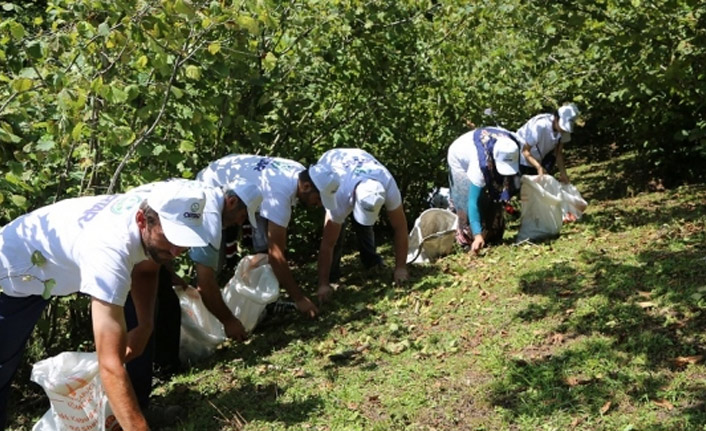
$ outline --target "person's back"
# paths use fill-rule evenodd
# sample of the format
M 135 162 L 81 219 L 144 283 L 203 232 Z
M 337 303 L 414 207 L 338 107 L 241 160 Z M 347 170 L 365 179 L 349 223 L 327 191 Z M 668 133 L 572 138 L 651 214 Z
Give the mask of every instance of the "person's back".
M 258 185 L 263 196 L 263 200 L 259 212 L 261 216 L 283 227 L 287 227 L 290 220 L 292 207 L 296 202 L 298 174 L 305 169 L 300 163 L 287 159 L 275 157 L 252 155 L 232 154 L 212 162 L 197 175 L 197 180 L 201 181 L 213 186 L 220 187 L 236 180 Z
M 116 226 L 133 226 L 134 212 L 145 197 L 136 195 L 103 195 L 68 199 L 36 210 L 20 217 L 3 227 L 0 237 L 0 266 L 7 279 L 2 284 L 4 293 L 13 296 L 42 295 L 66 295 L 81 290 L 108 301 L 115 300 L 114 293 L 109 294 L 110 298 L 96 295 L 95 289 L 101 287 L 90 284 L 89 279 L 99 279 L 99 263 L 107 252 L 117 251 L 118 256 L 136 256 L 130 260 L 132 264 L 147 258 L 145 254 L 133 246 L 134 250 L 127 250 L 130 235 L 137 237 L 136 229 L 116 229 Z M 46 280 L 54 280 L 52 292 L 45 292 Z M 129 283 L 129 277 L 121 276 L 121 284 Z M 110 268 L 106 267 L 105 272 L 109 272 Z M 122 292 L 119 296 L 124 300 Z

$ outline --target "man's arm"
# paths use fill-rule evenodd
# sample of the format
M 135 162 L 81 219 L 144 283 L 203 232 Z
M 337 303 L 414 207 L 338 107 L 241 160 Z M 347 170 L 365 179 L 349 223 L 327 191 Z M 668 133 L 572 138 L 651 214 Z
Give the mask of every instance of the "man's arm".
M 91 305 L 94 336 L 99 364 L 100 376 L 112 409 L 122 428 L 126 430 L 148 430 L 149 428 L 137 402 L 136 397 L 127 372 L 124 366 L 127 343 L 126 327 L 123 307 L 92 298 Z
M 232 312 L 224 302 L 221 291 L 217 283 L 216 272 L 209 266 L 198 263 L 196 263 L 197 283 L 197 287 L 201 295 L 203 302 L 206 307 L 224 326 L 225 332 L 228 337 L 239 341 L 243 341 L 247 338 L 247 334 L 241 322 L 234 316 Z
M 407 280 L 409 277 L 406 265 L 406 261 L 408 252 L 408 239 L 407 222 L 403 207 L 403 205 L 399 205 L 396 209 L 387 212 L 392 227 L 394 231 L 394 235 L 393 239 L 394 243 L 395 261 L 394 279 L 395 283 L 400 283 Z
M 537 170 L 538 175 L 544 175 L 544 170 L 540 162 L 532 156 L 531 151 L 531 146 L 528 144 L 524 144 L 522 148 L 522 153 L 525 158 L 530 164 L 532 166 Z
M 286 239 L 287 229 L 268 220 L 268 252 L 269 262 L 280 284 L 288 293 L 295 302 L 298 310 L 312 318 L 318 314 L 318 309 L 315 305 L 304 293 L 295 281 L 286 259 L 285 251 L 286 249 Z
M 560 179 L 559 177 L 560 182 L 567 184 L 570 182 L 565 168 L 565 162 L 563 154 L 563 143 L 559 142 L 556 147 L 555 150 L 556 163 L 560 173 Z
M 129 331 L 127 335 L 127 345 L 126 362 L 142 354 L 149 340 L 153 330 L 155 307 L 158 284 L 159 265 L 150 259 L 139 263 L 134 266 L 131 277 L 132 280 L 130 294 L 132 298 L 138 322 L 138 325 Z
M 318 258 L 318 298 L 320 303 L 325 302 L 331 299 L 332 291 L 329 281 L 334 249 L 342 228 L 342 225 L 333 221 L 327 211 L 325 220 Z

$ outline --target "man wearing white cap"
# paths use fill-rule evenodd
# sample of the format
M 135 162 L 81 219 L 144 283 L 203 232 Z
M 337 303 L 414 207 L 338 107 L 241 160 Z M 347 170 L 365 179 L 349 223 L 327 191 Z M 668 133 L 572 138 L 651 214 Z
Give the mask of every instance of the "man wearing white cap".
M 521 138 L 522 148 L 520 155 L 520 170 L 522 174 L 533 175 L 543 175 L 556 164 L 560 172 L 559 181 L 566 183 L 570 181 L 566 172 L 563 151 L 564 144 L 570 141 L 574 128 L 576 119 L 579 113 L 577 106 L 572 103 L 560 107 L 555 113 L 540 114 L 530 119 L 517 131 L 517 135 Z
M 461 245 L 468 246 L 476 253 L 487 243 L 502 240 L 505 223 L 502 203 L 507 202 L 515 191 L 514 177 L 519 171 L 519 138 L 513 133 L 499 127 L 486 127 L 469 131 L 455 140 L 449 148 L 447 159 L 449 167 L 449 177 L 451 196 L 458 218 L 457 240 Z
M 382 258 L 376 253 L 373 227 L 384 204 L 394 232 L 394 246 L 395 258 L 394 281 L 399 283 L 408 279 L 406 260 L 408 249 L 407 223 L 400 192 L 396 182 L 386 167 L 363 149 L 331 149 L 322 155 L 317 164 L 327 167 L 337 173 L 342 182 L 335 195 L 336 203 L 334 209 L 327 209 L 318 261 L 318 297 L 321 302 L 329 300 L 332 293 L 330 282 L 339 276 L 341 236 L 342 227 L 347 217 L 352 213 L 354 219 L 353 224 L 358 237 L 360 256 L 365 267 L 371 267 L 382 264 Z
M 221 321 L 228 336 L 243 341 L 247 335 L 242 325 L 224 303 L 220 289 L 215 280 L 215 274 L 221 265 L 222 230 L 228 227 L 243 224 L 246 220 L 255 223 L 255 214 L 262 201 L 262 195 L 256 185 L 244 183 L 231 183 L 219 188 L 210 186 L 201 182 L 182 179 L 172 179 L 165 182 L 158 182 L 142 185 L 132 190 L 127 194 L 143 194 L 159 188 L 164 184 L 179 182 L 186 188 L 191 188 L 203 191 L 205 198 L 204 218 L 209 234 L 209 244 L 202 247 L 192 247 L 189 252 L 190 258 L 194 261 L 199 282 L 197 286 L 207 309 Z M 149 406 L 149 398 L 152 388 L 152 380 L 153 360 L 163 368 L 171 368 L 164 371 L 176 371 L 179 366 L 179 342 L 181 315 L 178 297 L 172 288 L 172 272 L 166 269 L 170 265 L 163 265 L 159 275 L 158 304 L 155 321 L 159 322 L 154 331 L 155 339 L 149 343 L 144 353 L 127 364 L 127 368 L 141 408 L 146 411 Z M 128 330 L 139 326 L 139 318 L 130 296 L 125 307 Z M 159 415 L 156 411 L 150 411 L 156 419 Z
M 136 400 L 134 391 L 124 367 L 125 362 L 140 354 L 145 347 L 151 328 L 151 318 L 141 327 L 127 333 L 123 308 L 128 292 L 132 292 L 138 309 L 150 315 L 158 268 L 191 247 L 206 246 L 210 240 L 208 228 L 204 223 L 205 194 L 201 190 L 185 188 L 179 184 L 166 183 L 145 195 L 109 195 L 68 199 L 39 209 L 15 219 L 0 230 L 0 389 L 0 430 L 5 428 L 8 397 L 12 378 L 19 364 L 26 344 L 35 325 L 52 296 L 62 296 L 80 292 L 91 296 L 92 323 L 101 379 L 113 411 L 123 429 L 146 430 L 148 426 Z
M 319 309 L 304 293 L 293 277 L 286 258 L 286 246 L 287 228 L 290 221 L 292 208 L 299 200 L 309 207 L 319 207 L 323 205 L 327 210 L 335 208 L 334 196 L 339 186 L 338 176 L 331 170 L 318 164 L 306 168 L 299 163 L 288 159 L 264 156 L 232 154 L 211 163 L 197 175 L 197 179 L 211 185 L 217 186 L 234 181 L 241 181 L 253 184 L 257 184 L 263 196 L 263 201 L 257 216 L 257 223 L 254 227 L 253 244 L 255 253 L 267 250 L 269 262 L 280 284 L 288 293 L 294 301 L 298 310 L 309 317 L 315 317 Z

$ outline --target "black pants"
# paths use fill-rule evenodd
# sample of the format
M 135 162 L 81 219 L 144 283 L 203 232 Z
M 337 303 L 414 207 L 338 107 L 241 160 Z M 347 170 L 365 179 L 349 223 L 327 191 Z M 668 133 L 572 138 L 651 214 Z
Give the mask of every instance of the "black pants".
M 376 251 L 376 246 L 373 226 L 365 226 L 358 223 L 353 216 L 350 216 L 351 224 L 353 230 L 356 236 L 356 241 L 359 252 L 359 257 L 364 267 L 367 269 L 374 267 L 383 263 L 381 256 Z M 340 263 L 342 255 L 343 244 L 345 240 L 345 233 L 347 222 L 344 223 L 341 228 L 341 232 L 333 252 L 333 258 L 329 278 L 329 282 L 337 282 L 340 277 Z
M 127 363 L 126 367 L 140 406 L 144 410 L 149 406 L 149 398 L 152 388 L 153 365 L 166 373 L 176 372 L 180 368 L 179 357 L 179 343 L 181 319 L 181 311 L 178 298 L 172 287 L 171 274 L 162 266 L 159 273 L 158 291 L 155 309 L 154 331 L 142 355 Z M 130 294 L 125 305 L 125 316 L 128 331 L 137 326 L 137 318 L 135 308 Z

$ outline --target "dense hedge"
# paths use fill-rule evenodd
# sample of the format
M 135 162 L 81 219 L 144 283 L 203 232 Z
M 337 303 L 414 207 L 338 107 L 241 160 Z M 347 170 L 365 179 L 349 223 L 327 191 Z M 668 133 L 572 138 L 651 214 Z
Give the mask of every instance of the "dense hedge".
M 3 2 L 0 34 L 0 139 L 2 159 L 0 182 L 1 217 L 5 222 L 25 211 L 65 196 L 119 191 L 139 183 L 171 176 L 191 177 L 210 160 L 231 152 L 269 153 L 310 162 L 329 147 L 344 146 L 364 147 L 378 156 L 395 173 L 407 199 L 411 214 L 420 209 L 429 186 L 445 183 L 444 160 L 446 146 L 472 122 L 479 125 L 497 121 L 513 129 L 538 112 L 574 100 L 582 109 L 586 123 L 580 141 L 595 146 L 616 146 L 643 152 L 646 171 L 668 172 L 671 180 L 693 179 L 702 174 L 698 168 L 706 155 L 704 107 L 705 22 L 705 6 L 699 1 L 621 2 L 492 1 L 483 3 L 422 1 L 271 1 L 231 2 L 61 0 L 31 3 Z M 496 119 L 482 117 L 487 106 L 499 114 Z

